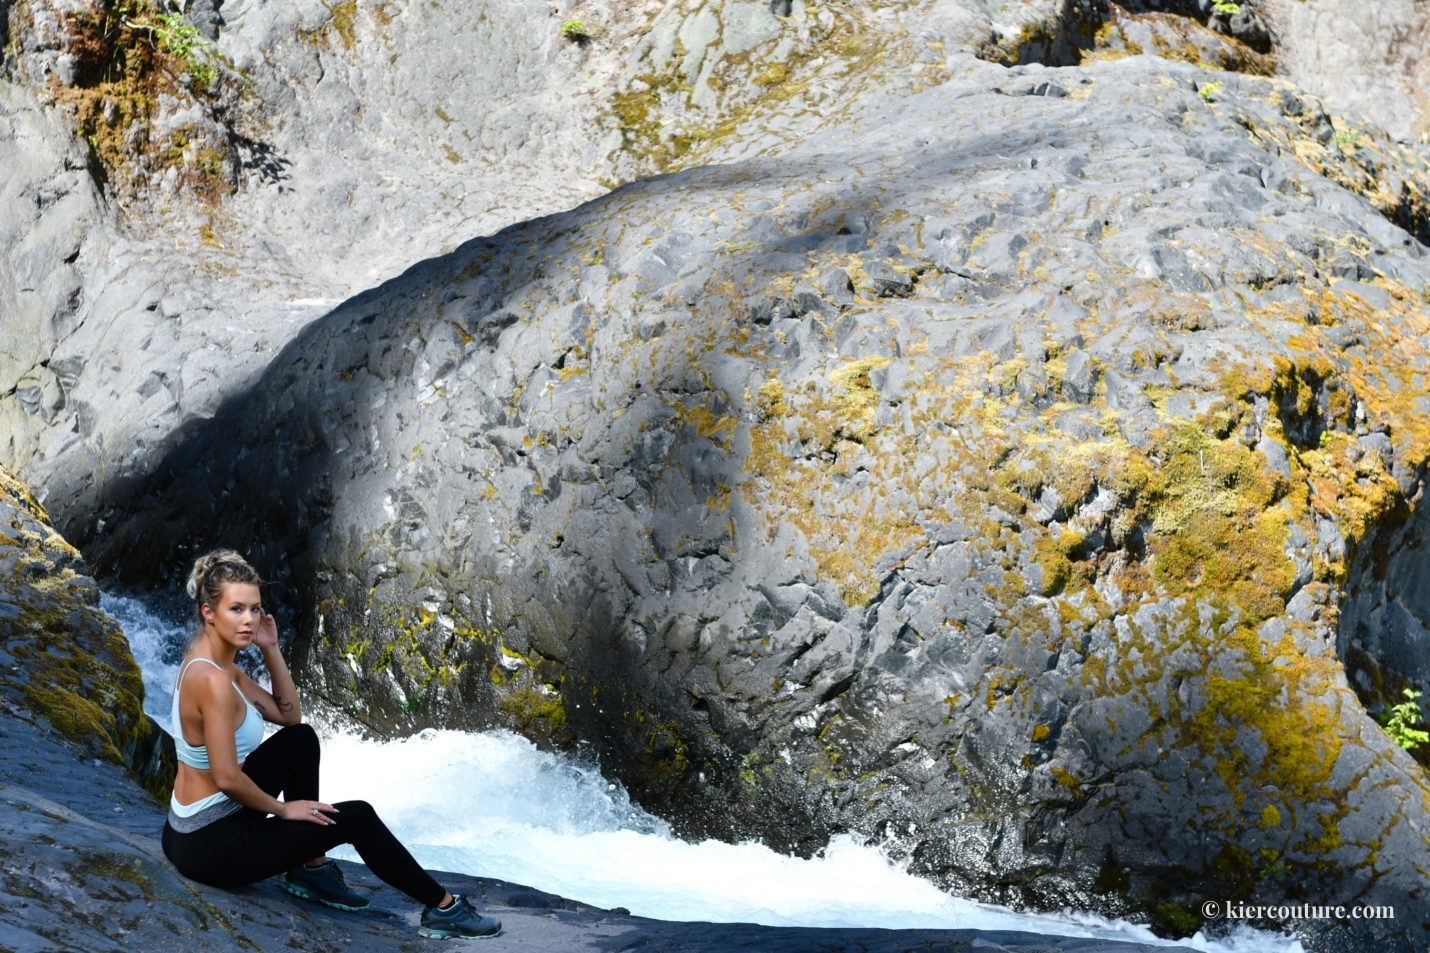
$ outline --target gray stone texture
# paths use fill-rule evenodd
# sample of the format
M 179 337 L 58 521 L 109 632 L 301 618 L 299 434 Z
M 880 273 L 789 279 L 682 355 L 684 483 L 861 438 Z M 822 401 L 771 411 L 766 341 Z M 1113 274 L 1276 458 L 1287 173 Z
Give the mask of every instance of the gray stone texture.
M 1264 11 L 1278 37 L 1283 76 L 1323 101 L 1328 109 L 1357 123 L 1375 127 L 1402 141 L 1425 143 L 1430 132 L 1430 102 L 1425 91 L 1430 88 L 1430 21 L 1425 4 L 1408 0 L 1394 0 L 1358 6 L 1324 0 L 1267 0 Z
M 0 245 L 7 250 L 0 264 L 0 384 L 10 397 L 0 410 L 10 433 L 24 430 L 25 416 L 52 421 L 64 406 L 63 387 L 67 386 L 51 366 L 50 356 L 80 320 L 84 275 L 76 263 L 82 246 L 104 222 L 100 196 L 88 174 L 83 151 L 58 117 L 43 113 L 35 96 L 22 87 L 0 82 L 0 167 L 6 171 L 0 185 Z

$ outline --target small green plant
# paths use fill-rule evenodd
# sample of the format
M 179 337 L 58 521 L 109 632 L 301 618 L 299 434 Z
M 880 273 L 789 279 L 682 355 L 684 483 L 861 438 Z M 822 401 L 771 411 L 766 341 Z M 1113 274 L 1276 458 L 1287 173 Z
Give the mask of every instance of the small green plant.
M 566 39 L 579 45 L 583 45 L 593 40 L 599 36 L 600 31 L 598 27 L 586 25 L 581 19 L 569 19 L 561 24 L 561 35 Z
M 1288 874 L 1288 868 L 1284 860 L 1278 859 L 1262 869 L 1259 876 L 1261 880 L 1269 880 L 1280 881 Z
M 1213 0 L 1213 8 L 1216 13 L 1228 16 L 1234 16 L 1242 10 L 1240 4 L 1231 0 Z
M 742 769 L 739 775 L 740 781 L 747 787 L 753 789 L 758 787 L 758 778 L 755 770 L 756 766 L 756 760 L 753 754 L 746 754 L 742 760 Z
M 1205 101 L 1210 102 L 1223 85 L 1223 81 L 1219 80 L 1201 85 L 1198 89 L 1198 93 Z
M 1411 726 L 1423 723 L 1423 716 L 1418 702 L 1421 692 L 1407 688 L 1402 691 L 1406 701 L 1389 708 L 1384 723 L 1385 730 L 1396 744 L 1406 751 L 1410 751 L 1422 744 L 1430 741 L 1430 732 Z
M 1335 131 L 1332 137 L 1332 141 L 1335 146 L 1343 150 L 1352 150 L 1356 148 L 1359 143 L 1360 134 L 1357 130 L 1349 128 Z
M 199 30 L 179 13 L 157 13 L 153 20 L 124 20 L 125 25 L 135 30 L 148 32 L 163 50 L 182 62 L 193 81 L 201 89 L 209 87 L 218 75 L 211 61 L 212 53 L 208 43 L 199 34 Z

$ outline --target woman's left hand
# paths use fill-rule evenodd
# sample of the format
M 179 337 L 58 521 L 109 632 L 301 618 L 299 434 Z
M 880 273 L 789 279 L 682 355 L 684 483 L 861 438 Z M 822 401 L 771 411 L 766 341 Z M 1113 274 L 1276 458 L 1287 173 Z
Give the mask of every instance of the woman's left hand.
M 280 810 L 277 815 L 283 819 L 309 822 L 325 826 L 330 826 L 338 822 L 330 815 L 339 813 L 337 808 L 329 804 L 315 801 L 302 800 L 289 802 L 280 802 Z
M 278 638 L 276 621 L 271 614 L 261 610 L 257 624 L 254 629 L 253 643 L 260 648 L 275 647 L 278 643 Z

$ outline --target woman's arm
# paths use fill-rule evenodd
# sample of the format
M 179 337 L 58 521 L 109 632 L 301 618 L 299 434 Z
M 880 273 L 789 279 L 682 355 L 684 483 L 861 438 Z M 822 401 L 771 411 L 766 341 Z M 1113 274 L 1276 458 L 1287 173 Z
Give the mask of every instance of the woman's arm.
M 227 673 L 214 668 L 210 671 L 196 672 L 185 681 L 184 690 L 193 694 L 202 717 L 204 741 L 209 757 L 210 771 L 215 785 L 232 799 L 245 806 L 289 820 L 301 820 L 326 825 L 335 823 L 329 815 L 338 811 L 332 805 L 314 801 L 280 801 L 261 789 L 242 769 L 237 760 L 235 734 L 240 720 Z
M 241 691 L 258 710 L 265 720 L 278 725 L 294 725 L 301 722 L 302 714 L 293 680 L 278 645 L 276 622 L 270 614 L 263 612 L 255 629 L 253 644 L 260 649 L 269 673 L 272 691 L 265 690 L 246 675 L 240 672 L 238 683 Z

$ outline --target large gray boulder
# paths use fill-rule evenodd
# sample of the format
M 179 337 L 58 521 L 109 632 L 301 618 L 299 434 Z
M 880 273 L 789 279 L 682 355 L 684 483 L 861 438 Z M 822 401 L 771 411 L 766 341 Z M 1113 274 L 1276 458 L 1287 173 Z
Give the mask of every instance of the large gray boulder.
M 213 85 L 199 91 L 172 57 L 156 59 L 140 83 L 115 83 L 98 53 L 117 55 L 120 37 L 96 37 L 105 3 L 79 18 L 70 0 L 39 0 L 8 9 L 14 53 L 0 82 L 30 87 L 9 92 L 25 122 L 62 132 L 54 113 L 78 112 L 72 123 L 100 145 L 13 138 L 32 152 L 16 178 L 15 241 L 30 232 L 21 182 L 50 180 L 26 172 L 31 164 L 91 170 L 110 188 L 113 206 L 81 227 L 85 243 L 30 256 L 52 285 L 65 291 L 26 306 L 36 313 L 23 326 L 63 327 L 53 339 L 25 330 L 0 383 L 0 412 L 7 425 L 2 461 L 22 471 L 65 519 L 86 520 L 97 486 L 151 467 L 186 422 L 210 417 L 222 399 L 245 390 L 282 346 L 333 305 L 467 239 L 601 195 L 619 182 L 685 162 L 775 150 L 817 128 L 870 85 L 917 86 L 935 75 L 953 38 L 972 30 L 978 19 L 955 3 L 924 11 L 807 8 L 802 2 L 777 19 L 766 2 L 713 5 L 696 17 L 682 0 L 644 8 L 580 10 L 602 34 L 585 46 L 563 39 L 560 23 L 574 12 L 568 4 L 417 5 L 401 10 L 304 0 L 286 5 L 240 0 L 207 10 L 199 19 L 216 32 Z M 0 301 L 33 291 L 0 271 Z M 78 48 L 90 50 L 98 68 L 76 69 Z M 135 116 L 104 104 L 133 99 Z M 165 95 L 144 95 L 150 76 Z M 216 181 L 198 174 L 218 162 Z
M 706 162 L 776 155 L 856 107 L 870 89 L 915 91 L 944 75 L 949 52 L 969 48 L 994 61 L 1060 65 L 1145 52 L 1222 68 L 1287 71 L 1341 110 L 1365 114 L 1334 97 L 1354 87 L 1308 54 L 1333 48 L 1286 20 L 1326 4 L 1242 4 L 1238 15 L 1219 14 L 1208 0 L 1133 5 L 1061 4 L 1040 0 L 889 5 L 665 2 L 648 7 L 554 4 L 377 6 L 248 0 L 188 5 L 212 42 L 214 81 L 202 89 L 172 56 L 155 62 L 161 96 L 115 83 L 101 44 L 79 28 L 110 21 L 71 0 L 40 0 L 1 8 L 12 40 L 4 81 L 28 85 L 39 97 L 6 86 L 9 122 L 63 133 L 53 109 L 71 112 L 96 146 L 7 132 L 4 143 L 27 143 L 6 166 L 8 233 L 42 286 L 0 272 L 0 304 L 9 301 L 0 379 L 3 460 L 33 479 L 64 520 L 89 512 L 92 487 L 151 466 L 184 421 L 210 416 L 222 398 L 245 389 L 282 345 L 333 305 L 471 237 L 574 205 L 641 175 Z M 1357 146 L 1358 124 L 1322 115 L 1324 138 L 1363 162 L 1338 179 L 1337 161 L 1319 170 L 1361 192 L 1383 192 L 1384 204 L 1425 206 L 1424 190 L 1392 163 L 1374 162 L 1374 137 Z M 1341 59 L 1399 68 L 1375 52 L 1399 32 L 1373 29 Z M 561 23 L 581 17 L 600 35 L 586 44 L 563 39 Z M 83 175 L 86 167 L 107 184 L 114 205 L 102 213 Z M 82 376 L 92 400 L 69 397 Z M 44 209 L 45 227 L 31 229 L 35 208 Z M 1394 103 L 1375 88 L 1362 99 Z
M 505 725 L 560 743 L 583 741 L 642 799 L 696 835 L 751 836 L 809 851 L 836 829 L 877 836 L 946 886 L 1003 902 L 1146 915 L 1170 933 L 1198 926 L 1205 900 L 1276 903 L 1329 895 L 1396 908 L 1394 921 L 1286 922 L 1324 950 L 1422 945 L 1427 778 L 1367 715 L 1336 654 L 1342 582 L 1365 571 L 1366 545 L 1413 507 L 1427 453 L 1416 379 L 1430 273 L 1416 238 L 1296 156 L 1319 145 L 1323 117 L 1285 86 L 1137 57 L 1086 68 L 996 67 L 967 57 L 946 81 L 911 95 L 869 95 L 842 120 L 781 155 L 640 180 L 575 210 L 508 229 L 426 262 L 307 326 L 249 389 L 191 428 L 147 477 L 101 488 L 102 532 L 82 536 L 101 566 L 142 579 L 180 566 L 197 544 L 234 542 L 296 588 L 304 678 L 332 704 L 383 733 L 434 724 Z

